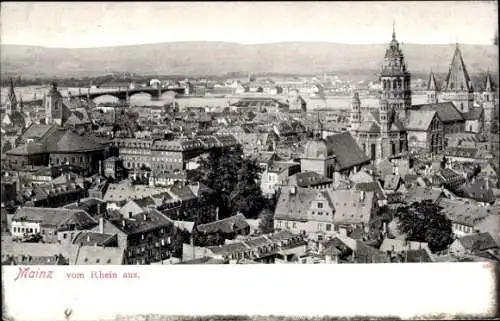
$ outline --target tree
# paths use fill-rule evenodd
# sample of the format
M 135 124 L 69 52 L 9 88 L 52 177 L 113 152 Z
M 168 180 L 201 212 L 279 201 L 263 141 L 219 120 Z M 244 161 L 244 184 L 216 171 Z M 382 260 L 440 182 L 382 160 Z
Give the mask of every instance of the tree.
M 219 208 L 219 213 L 221 218 L 235 214 L 240 212 L 247 216 L 255 216 L 264 207 L 265 203 L 258 181 L 260 170 L 256 162 L 248 159 L 243 156 L 242 146 L 238 145 L 233 147 L 229 147 L 212 149 L 206 159 L 200 159 L 199 164 L 199 168 L 187 172 L 189 182 L 195 182 L 200 181 L 216 191 L 216 196 L 215 200 L 216 204 Z
M 431 251 L 436 252 L 447 249 L 454 239 L 451 222 L 442 212 L 442 208 L 429 200 L 425 200 L 420 202 L 415 202 L 410 205 L 401 207 L 397 209 L 395 216 L 398 220 L 398 230 L 406 235 L 406 239 L 410 241 L 427 242 Z
M 242 164 L 237 173 L 237 183 L 235 187 L 229 195 L 229 205 L 233 212 L 241 212 L 247 217 L 254 217 L 264 207 L 266 203 L 259 185 L 258 185 L 260 169 L 255 160 L 243 159 Z

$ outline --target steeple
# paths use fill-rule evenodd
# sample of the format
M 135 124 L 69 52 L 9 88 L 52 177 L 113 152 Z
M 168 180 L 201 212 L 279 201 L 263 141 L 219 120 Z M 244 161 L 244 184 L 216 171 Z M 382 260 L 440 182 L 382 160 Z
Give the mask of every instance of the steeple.
M 437 85 L 435 77 L 433 72 L 431 71 L 427 87 L 427 103 L 436 103 L 438 102 L 438 98 L 437 95 L 439 90 Z
M 445 80 L 440 96 L 443 101 L 451 101 L 461 113 L 468 113 L 473 108 L 474 96 L 474 91 L 471 80 L 467 71 L 462 55 L 459 44 L 457 42 L 450 66 L 448 74 Z
M 427 91 L 437 91 L 439 90 L 437 85 L 435 77 L 433 72 L 431 71 L 428 83 Z
M 13 81 L 11 77 L 10 79 L 10 86 L 8 94 L 8 99 L 6 105 L 7 103 L 6 110 L 7 114 L 10 114 L 17 109 L 17 99 L 15 94 Z
M 392 37 L 392 41 L 397 41 L 396 38 L 395 26 L 395 22 L 393 19 L 393 28 Z
M 356 130 L 360 127 L 361 119 L 360 100 L 358 92 L 355 92 L 352 99 L 351 106 L 351 113 L 350 118 L 351 130 Z
M 473 93 L 473 88 L 472 83 L 466 68 L 462 55 L 459 44 L 457 42 L 455 50 L 450 66 L 443 90 L 448 91 L 459 92 L 457 91 Z
M 492 92 L 494 91 L 493 87 L 493 83 L 492 81 L 490 72 L 488 70 L 486 77 L 485 93 L 486 92 Z

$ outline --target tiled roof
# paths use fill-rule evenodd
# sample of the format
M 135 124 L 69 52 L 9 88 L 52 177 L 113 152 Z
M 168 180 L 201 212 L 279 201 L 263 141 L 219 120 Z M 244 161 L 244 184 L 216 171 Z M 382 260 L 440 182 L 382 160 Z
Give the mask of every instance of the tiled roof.
M 480 120 L 483 113 L 483 108 L 481 107 L 475 107 L 471 109 L 466 113 L 462 114 L 465 120 Z
M 378 200 L 384 200 L 387 198 L 386 197 L 379 182 L 377 181 L 373 181 L 375 182 L 368 182 L 356 183 L 355 188 L 361 191 L 370 192 L 374 192 Z
M 101 246 L 105 246 L 114 236 L 115 235 L 97 233 L 88 231 L 84 231 L 80 233 L 74 238 L 73 243 L 74 244 L 85 246 L 95 246 L 93 245 Z
M 369 157 L 361 150 L 356 142 L 349 132 L 337 134 L 326 137 L 327 144 L 332 148 L 333 152 L 336 157 L 336 170 L 339 171 L 350 168 L 356 166 L 364 164 L 370 161 Z
M 125 254 L 123 248 L 107 247 L 103 247 L 85 246 L 80 248 L 76 255 L 71 258 L 70 264 L 77 265 L 122 265 L 124 261 Z
M 142 213 L 133 216 L 132 219 L 116 219 L 109 221 L 114 225 L 123 232 L 129 235 L 140 233 L 164 227 L 167 228 L 174 226 L 174 222 L 168 218 L 156 209 L 148 209 Z
M 407 193 L 405 195 L 405 199 L 407 203 L 420 202 L 424 200 L 430 200 L 434 202 L 438 201 L 442 193 L 441 190 L 437 189 L 428 188 L 420 187 L 416 186 L 416 187 L 409 188 L 407 189 Z
M 2 259 L 6 255 L 12 255 L 17 256 L 22 255 L 36 257 L 46 257 L 44 258 L 52 257 L 56 255 L 61 254 L 66 258 L 70 258 L 77 251 L 78 247 L 77 245 L 69 244 L 47 243 L 37 243 L 19 242 L 15 242 L 11 240 L 8 240 L 2 237 L 1 247 L 2 253 Z
M 212 234 L 215 233 L 224 233 L 229 234 L 241 229 L 250 228 L 243 214 L 239 214 L 217 221 L 212 222 L 205 224 L 201 224 L 196 227 L 197 230 L 202 233 Z
M 472 234 L 461 237 L 457 240 L 466 250 L 475 251 L 482 251 L 495 248 L 498 248 L 498 245 L 489 233 L 478 233 L 476 234 Z
M 374 121 L 365 121 L 364 123 L 363 121 L 357 130 L 357 131 L 361 132 L 376 133 L 380 133 L 381 129 L 379 125 Z
M 144 197 L 157 195 L 161 193 L 167 192 L 167 189 L 163 188 L 152 187 L 143 185 L 133 185 L 127 181 L 123 181 L 115 184 L 109 184 L 108 188 L 103 198 L 104 201 L 109 202 L 113 202 L 126 201 Z
M 318 191 L 316 190 L 312 190 L 299 188 L 295 188 L 288 186 L 283 186 L 277 204 L 275 212 L 275 219 L 289 219 L 301 221 L 308 221 L 308 216 L 307 212 L 311 203 L 315 198 Z M 292 193 L 292 189 L 296 189 L 294 193 Z
M 73 224 L 80 230 L 95 226 L 97 223 L 88 213 L 82 210 L 75 210 L 59 208 L 22 207 L 21 207 L 19 207 L 13 217 L 13 221 L 39 222 L 43 226 L 52 226 L 60 229 Z
M 179 151 L 186 151 L 200 149 L 204 148 L 203 144 L 197 139 L 177 139 L 175 140 L 159 140 L 154 142 L 151 147 L 152 150 Z
M 469 182 L 464 186 L 463 190 L 468 197 L 477 201 L 488 203 L 492 203 L 495 202 L 496 198 L 493 191 L 494 184 L 490 183 L 488 178 L 483 179 L 477 179 L 473 182 Z
M 331 197 L 331 201 L 335 210 L 334 215 L 334 224 L 357 224 L 361 223 L 368 224 L 370 220 L 373 206 L 374 193 L 361 191 L 353 189 L 355 190 L 333 190 L 335 191 L 328 190 L 327 194 Z
M 480 222 L 489 215 L 490 209 L 486 207 L 478 205 L 471 204 L 471 202 L 469 201 L 453 200 L 445 198 L 440 198 L 439 204 L 443 209 L 443 211 L 452 222 L 461 224 L 473 227 Z
M 56 129 L 57 125 L 34 124 L 33 124 L 31 124 L 24 132 L 21 137 L 24 141 L 24 139 L 33 138 L 41 138 L 51 131 Z
M 443 102 L 441 103 L 437 103 L 417 105 L 413 105 L 410 110 L 425 110 L 436 111 L 439 117 L 443 123 L 455 122 L 464 120 L 464 118 L 461 113 L 460 113 L 452 102 Z
M 91 139 L 86 136 L 81 136 L 71 131 L 60 130 L 55 132 L 47 138 L 47 147 L 48 151 L 53 152 L 79 152 L 84 151 L 103 150 L 104 146 L 95 142 Z
M 348 178 L 353 182 L 357 184 L 357 183 L 361 183 L 374 182 L 374 177 L 365 171 L 362 170 L 350 176 L 352 177 Z
M 427 110 L 412 110 L 408 111 L 406 120 L 405 124 L 405 128 L 409 130 L 426 131 L 428 130 L 435 115 L 437 111 Z

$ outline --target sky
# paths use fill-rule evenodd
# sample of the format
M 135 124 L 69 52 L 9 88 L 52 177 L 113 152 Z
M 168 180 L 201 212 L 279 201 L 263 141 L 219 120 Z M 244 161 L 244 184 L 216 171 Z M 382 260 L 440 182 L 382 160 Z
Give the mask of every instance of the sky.
M 117 2 L 76 2 L 1 2 L 1 44 L 19 44 L 49 47 L 76 48 L 113 46 L 180 41 L 221 41 L 247 44 L 298 41 L 313 41 L 360 44 L 371 43 L 387 43 L 390 39 L 394 21 L 398 40 L 404 43 L 445 44 L 459 42 L 465 44 L 490 44 L 498 27 L 497 1 L 407 1 L 391 2 L 200 2 L 175 2 L 171 3 L 157 2 Z

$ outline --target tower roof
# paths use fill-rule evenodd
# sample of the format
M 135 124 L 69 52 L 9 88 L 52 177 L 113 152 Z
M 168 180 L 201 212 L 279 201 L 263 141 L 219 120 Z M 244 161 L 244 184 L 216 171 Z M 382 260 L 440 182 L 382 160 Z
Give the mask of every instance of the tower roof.
M 490 92 L 494 91 L 494 87 L 490 72 L 488 72 L 486 76 L 486 81 L 485 90 L 486 92 Z
M 439 91 L 435 77 L 433 72 L 431 72 L 430 75 L 427 88 L 427 91 Z
M 10 86 L 8 96 L 8 101 L 12 107 L 15 107 L 17 103 L 16 94 L 15 96 L 14 86 L 12 78 L 10 80 Z
M 458 43 L 457 44 L 455 50 L 446 80 L 443 89 L 449 91 L 462 91 L 473 92 L 472 82 L 466 69 Z

